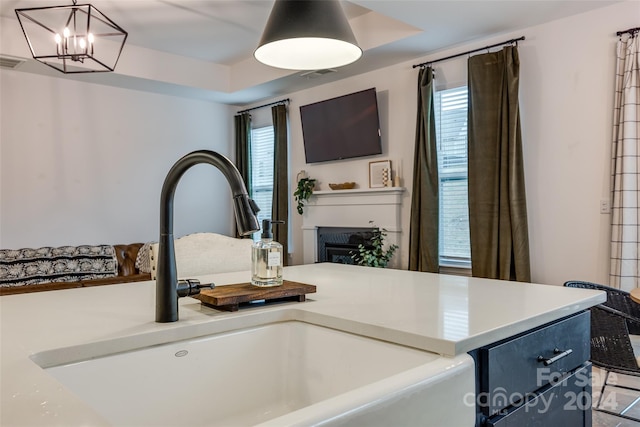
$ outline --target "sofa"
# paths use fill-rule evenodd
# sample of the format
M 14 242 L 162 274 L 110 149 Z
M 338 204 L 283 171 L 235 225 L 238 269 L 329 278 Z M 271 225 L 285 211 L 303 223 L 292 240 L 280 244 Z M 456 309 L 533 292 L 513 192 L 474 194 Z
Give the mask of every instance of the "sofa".
M 148 263 L 148 244 L 138 243 L 130 244 L 104 245 L 91 245 L 52 247 L 14 249 L 0 249 L 0 295 L 5 295 L 96 286 L 121 283 L 152 280 Z

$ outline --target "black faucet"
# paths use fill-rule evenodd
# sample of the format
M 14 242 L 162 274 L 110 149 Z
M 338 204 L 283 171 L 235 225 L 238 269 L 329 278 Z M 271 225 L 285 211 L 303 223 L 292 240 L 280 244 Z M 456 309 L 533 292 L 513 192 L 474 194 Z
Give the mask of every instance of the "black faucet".
M 187 154 L 176 162 L 167 174 L 161 191 L 159 252 L 157 264 L 156 291 L 156 322 L 174 322 L 178 320 L 178 297 L 183 296 L 183 292 L 179 295 L 173 233 L 173 202 L 176 187 L 183 174 L 192 166 L 202 163 L 208 163 L 218 168 L 226 178 L 232 191 L 237 228 L 240 235 L 248 235 L 260 229 L 256 215 L 259 209 L 253 200 L 249 198 L 247 191 L 240 173 L 232 162 L 224 156 L 216 152 L 207 150 L 200 150 Z

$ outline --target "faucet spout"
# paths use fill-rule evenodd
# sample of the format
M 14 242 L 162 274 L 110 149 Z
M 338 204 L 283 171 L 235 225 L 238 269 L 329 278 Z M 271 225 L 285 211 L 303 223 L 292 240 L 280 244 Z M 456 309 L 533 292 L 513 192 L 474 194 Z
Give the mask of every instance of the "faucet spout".
M 248 235 L 260 229 L 256 214 L 260 210 L 253 200 L 249 198 L 242 177 L 233 163 L 226 157 L 216 152 L 208 150 L 199 150 L 188 154 L 177 161 L 167 174 L 161 191 L 160 212 L 160 227 L 159 250 L 157 265 L 158 270 L 156 280 L 156 322 L 162 323 L 178 321 L 178 310 L 177 273 L 173 232 L 173 205 L 175 190 L 180 179 L 187 170 L 196 164 L 205 163 L 211 164 L 220 170 L 227 180 L 232 192 L 235 216 L 239 234 Z

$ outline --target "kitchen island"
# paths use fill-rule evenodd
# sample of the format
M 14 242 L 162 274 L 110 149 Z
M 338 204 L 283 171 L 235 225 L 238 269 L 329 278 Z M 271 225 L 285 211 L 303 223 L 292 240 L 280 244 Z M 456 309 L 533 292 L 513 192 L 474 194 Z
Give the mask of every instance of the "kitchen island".
M 6 296 L 0 298 L 1 342 L 0 399 L 0 424 L 4 426 L 23 425 L 114 425 L 110 421 L 45 371 L 43 367 L 55 365 L 55 358 L 68 358 L 71 353 L 78 362 L 103 355 L 216 333 L 216 326 L 232 320 L 236 329 L 254 327 L 265 316 L 274 321 L 295 320 L 428 352 L 439 356 L 437 361 L 444 370 L 471 363 L 468 353 L 562 319 L 570 318 L 590 307 L 605 301 L 605 293 L 588 290 L 395 270 L 332 264 L 314 264 L 285 268 L 284 279 L 316 285 L 317 293 L 307 295 L 307 301 L 302 303 L 255 304 L 231 313 L 214 310 L 191 298 L 180 298 L 178 322 L 165 324 L 155 323 L 155 282 L 141 282 L 99 287 Z M 203 283 L 214 282 L 218 286 L 249 281 L 249 272 L 237 272 L 198 277 Z M 470 427 L 475 421 L 474 395 L 464 400 L 457 396 L 448 402 L 448 412 L 466 411 Z M 188 391 L 172 390 L 179 403 L 183 392 L 186 405 L 189 400 Z M 447 393 L 444 381 L 441 389 Z

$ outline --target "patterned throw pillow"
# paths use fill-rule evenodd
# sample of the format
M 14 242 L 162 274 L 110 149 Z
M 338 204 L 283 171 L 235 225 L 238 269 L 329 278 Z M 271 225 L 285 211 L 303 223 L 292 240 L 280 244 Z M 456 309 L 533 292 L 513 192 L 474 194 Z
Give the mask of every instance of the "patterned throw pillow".
M 113 277 L 117 275 L 117 260 L 114 247 L 109 245 L 100 245 L 94 246 L 84 245 L 82 246 L 45 247 L 35 249 L 27 248 L 15 250 L 5 249 L 0 250 L 0 287 L 21 286 L 53 282 L 69 282 L 102 278 Z
M 150 252 L 150 245 L 156 242 L 148 242 L 143 245 L 139 250 L 136 259 L 135 263 L 135 267 L 139 270 L 140 273 L 151 273 Z

